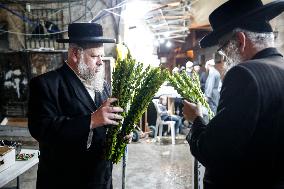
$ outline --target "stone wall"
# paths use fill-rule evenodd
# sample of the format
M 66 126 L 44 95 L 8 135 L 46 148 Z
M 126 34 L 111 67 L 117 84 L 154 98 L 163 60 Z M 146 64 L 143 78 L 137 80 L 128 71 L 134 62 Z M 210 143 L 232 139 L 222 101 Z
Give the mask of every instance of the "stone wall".
M 85 1 L 76 1 L 71 3 L 71 14 L 69 17 L 69 4 L 65 2 L 61 3 L 47 3 L 43 4 L 35 3 L 30 3 L 30 9 L 43 9 L 41 8 L 49 9 L 56 9 L 59 11 L 55 14 L 63 14 L 63 30 L 67 30 L 71 17 L 71 22 L 88 22 L 93 19 L 97 15 L 107 13 L 107 15 L 96 21 L 103 25 L 104 31 L 104 36 L 111 38 L 117 38 L 116 25 L 113 15 L 102 10 L 110 7 L 112 5 L 107 5 L 104 0 L 99 0 L 97 1 L 87 1 L 87 9 L 85 9 Z M 10 50 L 21 50 L 25 48 L 25 36 L 20 33 L 25 33 L 25 23 L 22 19 L 10 12 L 4 9 L 0 9 L 0 22 L 4 22 L 8 23 L 8 30 L 12 32 L 16 32 L 18 34 L 9 33 L 8 37 Z M 31 13 L 26 10 L 26 4 L 6 4 L 6 6 L 21 15 L 25 14 L 27 17 Z M 105 50 L 106 56 L 115 56 L 114 44 L 105 44 Z M 51 18 L 44 18 L 40 18 L 41 20 L 53 19 Z M 67 33 L 65 32 L 63 37 L 67 37 Z M 66 48 L 69 46 L 67 44 Z
M 8 36 L 9 45 L 9 49 L 14 50 L 19 50 L 24 48 L 24 36 L 18 33 L 22 33 L 24 30 L 24 25 L 22 20 L 18 17 L 4 9 L 0 9 L 0 22 L 6 22 L 8 26 L 7 29 L 9 29 L 7 30 L 15 33 L 9 33 Z M 21 12 L 23 8 L 21 5 L 11 4 L 10 5 L 6 5 L 8 8 L 13 10 L 13 11 L 21 13 Z

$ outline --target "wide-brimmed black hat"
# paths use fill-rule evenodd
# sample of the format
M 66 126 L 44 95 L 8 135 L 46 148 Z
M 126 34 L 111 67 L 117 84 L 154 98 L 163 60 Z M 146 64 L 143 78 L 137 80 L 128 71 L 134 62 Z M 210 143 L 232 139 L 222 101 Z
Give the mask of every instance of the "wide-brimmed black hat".
M 264 6 L 261 0 L 250 0 L 246 1 L 236 0 L 229 0 L 220 6 L 212 12 L 209 16 L 209 21 L 213 31 L 203 38 L 200 42 L 200 47 L 204 48 L 216 45 L 219 39 L 226 34 L 234 29 L 238 27 L 244 29 L 255 32 L 272 32 L 272 28 L 268 21 L 280 14 L 284 9 L 284 0 L 277 0 L 267 4 Z
M 112 39 L 103 37 L 103 30 L 101 25 L 96 23 L 73 23 L 68 25 L 68 39 L 57 39 L 56 41 L 59 43 L 115 43 L 115 39 Z

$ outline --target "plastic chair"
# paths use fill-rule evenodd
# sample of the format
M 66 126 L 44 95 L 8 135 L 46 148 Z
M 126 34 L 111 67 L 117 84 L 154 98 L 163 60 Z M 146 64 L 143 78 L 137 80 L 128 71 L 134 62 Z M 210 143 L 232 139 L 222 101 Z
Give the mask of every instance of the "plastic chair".
M 168 125 L 168 129 L 169 127 L 171 131 L 172 144 L 175 144 L 175 121 L 165 121 L 161 119 L 161 111 L 158 106 L 158 101 L 160 100 L 156 99 L 153 99 L 152 101 L 154 104 L 157 114 L 156 126 L 156 130 L 154 138 L 156 139 L 157 137 L 157 132 L 159 129 L 159 135 L 160 139 L 162 137 L 163 125 Z

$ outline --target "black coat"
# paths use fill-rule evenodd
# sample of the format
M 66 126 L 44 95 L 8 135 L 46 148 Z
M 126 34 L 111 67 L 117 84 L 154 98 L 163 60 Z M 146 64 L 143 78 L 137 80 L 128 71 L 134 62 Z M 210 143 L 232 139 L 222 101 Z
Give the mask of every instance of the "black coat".
M 90 121 L 91 113 L 95 111 L 109 95 L 109 91 L 105 85 L 105 91 L 101 93 L 96 93 L 96 104 L 94 103 L 83 84 L 72 70 L 65 64 L 60 68 L 32 79 L 30 83 L 29 114 L 28 113 L 29 122 L 28 124 L 31 135 L 39 142 L 40 152 L 37 182 L 37 188 L 41 188 L 52 189 L 56 188 L 99 189 L 107 189 L 112 188 L 112 163 L 103 159 L 106 131 L 105 127 L 95 128 L 91 147 L 87 150 L 87 141 L 90 129 Z
M 190 133 L 187 138 L 189 142 L 192 154 L 205 166 L 204 188 L 207 189 L 251 188 L 255 189 L 264 188 L 284 188 L 284 100 L 284 61 L 282 56 L 273 48 L 268 48 L 258 53 L 252 60 L 239 64 L 226 73 L 221 92 L 220 100 L 216 115 L 206 126 L 200 116 L 195 120 Z

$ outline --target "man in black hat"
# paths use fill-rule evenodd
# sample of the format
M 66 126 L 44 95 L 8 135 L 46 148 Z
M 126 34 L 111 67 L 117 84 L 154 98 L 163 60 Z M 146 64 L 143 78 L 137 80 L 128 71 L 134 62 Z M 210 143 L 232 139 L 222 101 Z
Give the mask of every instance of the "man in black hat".
M 198 106 L 185 101 L 183 110 L 185 118 L 193 122 L 192 130 L 187 137 L 192 154 L 207 168 L 203 179 L 205 189 L 215 189 L 250 188 L 257 189 L 261 188 L 280 189 L 284 188 L 284 92 L 284 60 L 282 56 L 274 47 L 274 38 L 269 20 L 280 14 L 284 9 L 284 1 L 274 1 L 264 6 L 260 0 L 241 1 L 237 0 L 230 0 L 220 6 L 210 14 L 209 19 L 213 31 L 201 40 L 200 45 L 204 48 L 216 45 L 220 47 L 219 51 L 223 52 L 231 62 L 231 69 L 227 72 L 223 83 L 217 114 L 206 126 L 203 121 Z
M 104 50 L 103 43 L 111 43 L 116 42 L 112 39 L 103 38 L 102 26 L 94 23 L 71 23 L 68 28 L 68 33 L 69 39 L 57 39 L 58 42 L 69 43 L 68 56 L 67 62 L 60 68 L 34 78 L 30 81 L 30 90 L 28 124 L 31 135 L 39 142 L 40 153 L 37 180 L 37 188 L 42 189 L 72 188 L 81 189 L 108 189 L 112 188 L 112 162 L 104 160 L 105 149 L 106 129 L 106 125 L 115 126 L 122 117 L 119 113 L 123 111 L 120 107 L 115 107 L 110 105 L 117 100 L 114 98 L 107 98 L 111 95 L 109 88 L 104 80 L 104 68 L 102 58 L 104 55 Z

